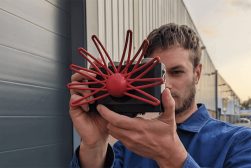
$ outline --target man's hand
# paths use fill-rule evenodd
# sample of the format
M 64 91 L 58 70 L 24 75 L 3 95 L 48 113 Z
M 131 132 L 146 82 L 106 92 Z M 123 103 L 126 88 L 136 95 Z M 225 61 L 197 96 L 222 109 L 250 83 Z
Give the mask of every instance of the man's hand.
M 89 112 L 89 108 L 88 104 L 87 104 L 80 107 L 70 107 L 70 115 L 72 119 L 74 126 L 78 132 L 83 141 L 83 143 L 91 147 L 95 147 L 97 144 L 107 140 L 108 135 L 107 128 L 106 129 L 107 122 L 99 115 L 92 112 Z M 70 102 L 74 101 L 90 93 L 88 92 L 90 91 L 72 90 L 71 90 L 71 98 Z M 72 77 L 72 82 L 75 82 L 85 80 L 83 76 L 79 74 L 75 73 Z M 82 86 L 85 87 L 89 87 L 87 86 Z M 82 73 L 86 73 L 88 72 L 84 72 Z M 85 101 L 87 100 L 82 100 Z
M 187 153 L 177 134 L 176 130 L 175 113 L 175 103 L 168 89 L 165 89 L 162 95 L 162 100 L 165 112 L 161 114 L 158 118 L 149 120 L 137 117 L 135 118 L 130 118 L 126 116 L 120 115 L 110 110 L 103 105 L 99 105 L 97 109 L 104 119 L 108 121 L 107 127 L 109 132 L 113 137 L 118 139 L 130 150 L 134 152 L 139 155 L 150 158 L 154 160 L 158 163 L 160 167 L 182 167 L 183 164 L 187 156 Z
M 80 157 L 81 165 L 85 167 L 102 167 L 104 163 L 108 142 L 108 138 L 107 121 L 105 120 L 99 115 L 95 113 L 89 112 L 89 107 L 87 103 L 86 105 L 75 107 L 70 107 L 70 114 L 73 124 L 80 136 L 82 140 L 80 146 L 80 153 L 79 151 Z M 71 90 L 71 97 L 70 102 L 74 101 L 90 93 L 89 91 Z M 81 74 L 75 73 L 72 77 L 72 82 L 80 82 L 86 80 Z M 93 75 L 90 72 L 89 75 Z M 82 71 L 86 74 L 87 72 Z M 89 87 L 87 86 L 81 86 L 84 87 Z M 87 100 L 82 100 L 85 101 Z

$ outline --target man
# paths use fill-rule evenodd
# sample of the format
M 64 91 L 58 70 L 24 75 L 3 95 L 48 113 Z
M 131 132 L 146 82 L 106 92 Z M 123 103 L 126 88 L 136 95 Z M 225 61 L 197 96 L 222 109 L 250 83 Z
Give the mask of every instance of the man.
M 102 105 L 98 105 L 97 109 L 101 115 L 95 115 L 88 111 L 88 105 L 70 109 L 70 114 L 75 127 L 82 139 L 80 146 L 77 150 L 71 163 L 71 167 L 84 167 L 88 168 L 101 167 L 125 167 L 129 168 L 140 167 L 144 168 L 149 167 L 218 167 L 251 167 L 251 133 L 250 129 L 236 126 L 216 120 L 210 117 L 204 105 L 195 103 L 195 86 L 200 79 L 202 66 L 200 63 L 201 49 L 198 37 L 194 31 L 185 25 L 167 24 L 151 32 L 148 37 L 149 43 L 149 47 L 147 51 L 146 57 L 152 57 L 159 56 L 161 61 L 166 67 L 166 88 L 162 94 L 162 100 L 164 111 L 158 118 L 149 120 L 137 117 L 131 118 L 114 113 Z M 108 136 L 109 134 L 119 140 L 112 148 L 108 143 Z M 80 81 L 84 79 L 81 75 L 75 73 L 72 77 L 72 81 Z M 85 92 L 76 93 L 72 91 L 71 101 L 75 100 L 79 98 L 78 94 L 86 95 Z

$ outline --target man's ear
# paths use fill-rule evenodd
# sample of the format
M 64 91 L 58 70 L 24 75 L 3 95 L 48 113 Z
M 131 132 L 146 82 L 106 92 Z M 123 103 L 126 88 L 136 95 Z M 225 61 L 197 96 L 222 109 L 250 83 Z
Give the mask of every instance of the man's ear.
M 194 75 L 195 79 L 195 82 L 197 85 L 201 76 L 202 66 L 202 64 L 198 64 L 195 68 L 194 71 L 194 73 L 195 77 Z

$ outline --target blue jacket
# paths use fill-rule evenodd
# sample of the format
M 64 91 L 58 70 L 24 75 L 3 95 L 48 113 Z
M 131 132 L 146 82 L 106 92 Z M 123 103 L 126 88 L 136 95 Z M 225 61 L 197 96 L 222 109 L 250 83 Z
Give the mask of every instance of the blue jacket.
M 182 168 L 210 167 L 217 168 L 225 167 L 223 168 L 251 168 L 251 129 L 249 128 L 237 126 L 214 119 L 210 117 L 204 105 L 200 104 L 199 103 L 197 112 L 188 118 L 184 123 L 177 125 L 177 132 L 188 153 L 188 155 Z M 119 141 L 114 144 L 113 149 L 109 145 L 105 163 L 105 167 L 123 168 L 157 168 L 158 166 L 155 161 L 138 155 L 130 151 Z M 78 155 L 78 148 L 74 155 L 70 165 L 71 168 L 78 168 L 80 167 Z

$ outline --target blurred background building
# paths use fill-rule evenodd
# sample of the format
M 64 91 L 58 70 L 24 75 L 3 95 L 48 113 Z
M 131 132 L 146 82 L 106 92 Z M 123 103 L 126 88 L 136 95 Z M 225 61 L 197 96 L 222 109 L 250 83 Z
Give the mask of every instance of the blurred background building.
M 86 64 L 77 53 L 76 49 L 81 46 L 85 48 L 94 55 L 98 55 L 96 50 L 91 40 L 91 35 L 96 34 L 108 50 L 114 61 L 118 61 L 121 55 L 127 29 L 133 30 L 133 50 L 138 49 L 141 43 L 148 33 L 161 25 L 172 22 L 179 24 L 185 24 L 197 31 L 195 26 L 182 0 L 35 0 L 0 0 L 0 7 L 0 101 L 0 167 L 34 167 L 67 167 L 74 149 L 79 143 L 79 139 L 73 129 L 68 113 L 69 94 L 65 86 L 70 80 L 71 73 L 68 68 L 70 62 L 85 66 Z M 207 51 L 206 47 L 201 39 L 201 43 L 204 47 L 202 58 L 203 70 L 196 97 L 197 101 L 205 104 L 213 117 L 234 123 L 238 118 L 240 106 L 240 99 L 231 87 L 217 71 Z

